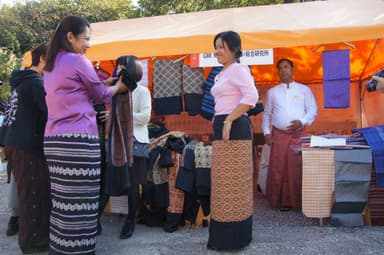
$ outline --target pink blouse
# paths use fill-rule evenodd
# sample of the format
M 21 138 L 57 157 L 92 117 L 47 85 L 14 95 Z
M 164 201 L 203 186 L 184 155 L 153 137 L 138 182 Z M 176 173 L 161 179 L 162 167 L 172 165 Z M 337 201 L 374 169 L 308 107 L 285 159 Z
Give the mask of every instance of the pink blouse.
M 211 90 L 211 94 L 213 95 L 215 102 L 215 115 L 220 115 L 229 114 L 233 112 L 236 107 L 240 104 L 250 105 L 253 107 L 255 106 L 258 100 L 259 96 L 252 76 L 248 66 L 237 63 L 233 63 L 228 67 L 224 70 L 219 73 L 215 78 L 215 83 Z

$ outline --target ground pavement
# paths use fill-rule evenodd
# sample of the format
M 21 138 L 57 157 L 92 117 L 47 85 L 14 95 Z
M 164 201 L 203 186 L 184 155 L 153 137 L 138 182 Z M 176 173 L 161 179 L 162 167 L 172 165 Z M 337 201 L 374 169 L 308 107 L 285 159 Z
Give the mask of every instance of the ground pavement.
M 122 216 L 114 214 L 105 214 L 102 219 L 103 229 L 102 235 L 97 237 L 97 245 L 96 254 L 101 255 L 192 255 L 207 254 L 276 255 L 292 254 L 297 255 L 331 254 L 340 255 L 357 255 L 384 254 L 384 227 L 334 228 L 325 222 L 325 227 L 319 227 L 319 220 L 306 218 L 299 212 L 282 212 L 269 208 L 268 204 L 263 195 L 257 193 L 255 200 L 255 209 L 253 221 L 253 240 L 249 246 L 239 251 L 233 252 L 218 252 L 207 250 L 206 245 L 208 237 L 208 228 L 187 229 L 182 227 L 174 233 L 166 233 L 160 228 L 137 225 L 134 234 L 131 238 L 124 240 L 119 240 L 119 233 L 123 220 Z M 17 241 L 17 236 L 9 237 L 5 235 L 6 228 L 9 217 L 9 211 L 7 207 L 7 198 L 8 186 L 5 182 L 4 172 L 0 174 L 0 255 L 17 255 L 21 254 Z

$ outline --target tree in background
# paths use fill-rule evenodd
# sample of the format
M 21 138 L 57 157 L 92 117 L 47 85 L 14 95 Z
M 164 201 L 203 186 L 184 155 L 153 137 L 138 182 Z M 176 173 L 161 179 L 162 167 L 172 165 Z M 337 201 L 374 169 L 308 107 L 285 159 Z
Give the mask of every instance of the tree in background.
M 130 0 L 115 0 L 111 1 L 99 0 L 43 0 L 39 1 L 26 1 L 22 3 L 17 3 L 13 6 L 3 5 L 0 10 L 0 78 L 4 83 L 0 90 L 0 98 L 7 98 L 9 91 L 8 79 L 12 70 L 21 67 L 17 57 L 21 59 L 24 53 L 40 44 L 48 41 L 52 33 L 62 18 L 67 15 L 78 15 L 84 17 L 91 23 L 95 22 L 124 19 L 134 16 L 134 8 Z
M 16 69 L 20 68 L 20 62 L 18 58 L 10 51 L 5 49 L 0 48 L 0 79 L 3 83 L 4 84 L 0 86 L 0 100 L 7 101 L 10 89 L 9 82 L 9 76 L 12 71 Z
M 301 2 L 304 0 L 193 0 L 137 0 L 137 6 L 134 7 L 131 0 L 112 0 L 108 1 L 102 0 L 41 0 L 33 1 L 26 0 L 11 6 L 3 5 L 0 10 L 0 47 L 11 53 L 15 56 L 21 58 L 25 52 L 44 42 L 48 42 L 50 36 L 62 18 L 67 15 L 77 15 L 85 17 L 90 23 L 140 17 L 202 11 L 216 9 L 262 5 L 273 4 L 277 4 L 289 2 Z M 0 63 L 1 73 L 7 75 L 0 79 L 7 81 L 11 70 L 2 68 L 9 65 L 8 60 L 0 57 Z M 9 67 L 14 67 L 12 63 Z
M 43 0 L 39 1 L 27 1 L 24 3 L 16 3 L 13 7 L 3 6 L 0 11 L 0 47 L 4 47 L 10 50 L 20 57 L 27 51 L 48 40 L 60 20 L 67 15 L 78 15 L 84 17 L 91 23 L 95 22 L 124 19 L 134 16 L 134 9 L 131 1 L 123 0 L 106 1 L 104 0 Z
M 266 5 L 287 3 L 296 2 L 303 2 L 303 0 L 197 0 L 193 1 L 187 0 L 138 0 L 138 6 L 136 10 L 136 16 L 154 16 L 179 13 L 192 12 L 203 11 L 207 10 L 228 8 L 243 7 L 261 5 Z M 308 1 L 313 1 L 311 0 L 305 0 Z

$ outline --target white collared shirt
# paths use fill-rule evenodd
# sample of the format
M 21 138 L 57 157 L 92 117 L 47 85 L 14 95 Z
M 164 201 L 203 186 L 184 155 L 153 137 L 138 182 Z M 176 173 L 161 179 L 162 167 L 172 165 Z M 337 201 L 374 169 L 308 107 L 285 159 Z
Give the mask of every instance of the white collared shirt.
M 288 89 L 287 84 L 281 83 L 270 89 L 267 92 L 264 108 L 262 126 L 264 135 L 271 134 L 271 125 L 282 130 L 286 130 L 293 120 L 300 120 L 304 126 L 308 126 L 314 121 L 317 115 L 317 105 L 313 94 L 311 90 L 308 86 L 294 82 L 290 83 Z

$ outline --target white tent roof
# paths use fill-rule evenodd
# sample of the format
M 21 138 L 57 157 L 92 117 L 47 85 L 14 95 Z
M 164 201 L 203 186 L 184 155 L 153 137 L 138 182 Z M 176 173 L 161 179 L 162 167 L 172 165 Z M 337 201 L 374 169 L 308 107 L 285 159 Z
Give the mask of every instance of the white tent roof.
M 241 34 L 244 49 L 270 48 L 322 44 L 338 42 L 372 39 L 384 37 L 384 0 L 331 0 L 300 3 L 248 7 L 216 10 L 200 12 L 160 16 L 95 23 L 91 24 L 92 32 L 91 47 L 86 55 L 93 61 L 114 59 L 121 55 L 129 53 L 141 57 L 209 52 L 213 50 L 213 38 L 215 34 L 228 30 L 233 30 Z

